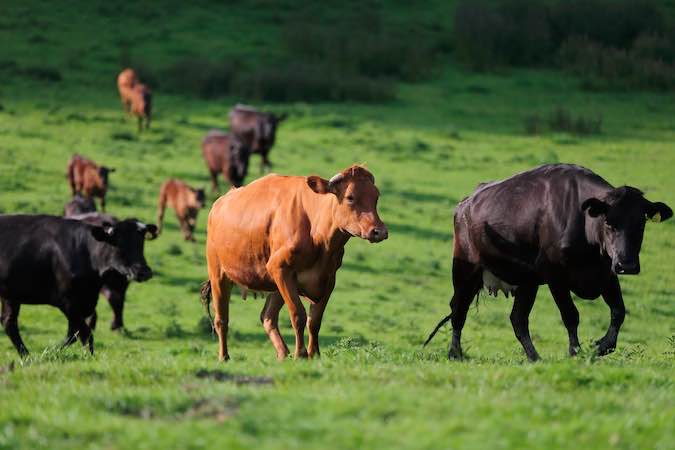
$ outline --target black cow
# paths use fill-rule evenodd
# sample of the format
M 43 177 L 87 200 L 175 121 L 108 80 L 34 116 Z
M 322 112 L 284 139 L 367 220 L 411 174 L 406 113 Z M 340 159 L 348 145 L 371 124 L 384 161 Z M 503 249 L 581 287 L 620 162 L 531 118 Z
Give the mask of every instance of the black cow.
M 276 136 L 276 131 L 279 123 L 287 118 L 287 114 L 276 115 L 272 113 L 262 112 L 255 109 L 249 106 L 238 104 L 229 112 L 230 131 L 238 137 L 249 148 L 251 152 L 260 154 L 262 158 L 261 165 L 261 172 L 264 172 L 266 168 L 271 168 L 271 162 L 269 161 L 268 154 L 275 142 Z
M 626 186 L 615 188 L 592 171 L 576 165 L 557 164 L 542 166 L 504 180 L 480 185 L 472 195 L 460 202 L 454 216 L 454 249 L 452 274 L 454 293 L 450 303 L 451 314 L 443 319 L 429 337 L 427 344 L 444 323 L 451 321 L 453 332 L 448 358 L 462 358 L 461 333 L 470 304 L 483 286 L 494 295 L 500 290 L 515 297 L 510 319 L 516 336 L 531 361 L 539 358 L 530 338 L 528 320 L 539 285 L 548 284 L 569 335 L 569 353 L 574 356 L 580 348 L 577 333 L 579 315 L 569 292 L 585 299 L 595 299 L 601 295 L 610 308 L 611 318 L 608 332 L 596 342 L 598 354 L 603 355 L 614 351 L 626 311 L 617 274 L 638 274 L 640 270 L 639 257 L 646 219 L 660 221 L 672 218 L 672 211 L 665 203 L 648 201 L 638 189 Z
M 144 239 L 156 237 L 156 226 L 144 224 L 134 219 L 127 219 L 114 225 L 94 226 L 79 221 L 44 215 L 0 215 L 0 299 L 2 303 L 1 323 L 21 357 L 28 353 L 19 333 L 18 317 L 21 304 L 48 304 L 59 308 L 68 320 L 68 332 L 63 346 L 71 345 L 78 336 L 83 345 L 87 344 L 93 354 L 93 334 L 85 319 L 94 314 L 99 292 L 110 273 L 120 274 L 128 280 L 146 281 L 151 278 L 152 272 L 143 255 Z

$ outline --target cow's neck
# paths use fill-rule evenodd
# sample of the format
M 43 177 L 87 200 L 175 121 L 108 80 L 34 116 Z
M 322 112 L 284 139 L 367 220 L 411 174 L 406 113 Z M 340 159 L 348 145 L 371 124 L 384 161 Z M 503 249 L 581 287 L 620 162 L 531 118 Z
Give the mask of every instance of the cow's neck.
M 313 209 L 313 214 L 310 218 L 312 231 L 311 232 L 313 241 L 318 245 L 323 247 L 330 253 L 343 248 L 351 236 L 339 228 L 337 220 L 337 214 L 338 202 L 336 197 L 331 194 L 324 194 L 314 198 L 318 198 L 318 203 Z
M 109 262 L 113 260 L 114 247 L 108 243 L 99 241 L 90 235 L 88 238 L 89 242 L 88 243 L 90 257 L 93 269 L 100 275 L 102 275 L 107 271 L 113 269 Z

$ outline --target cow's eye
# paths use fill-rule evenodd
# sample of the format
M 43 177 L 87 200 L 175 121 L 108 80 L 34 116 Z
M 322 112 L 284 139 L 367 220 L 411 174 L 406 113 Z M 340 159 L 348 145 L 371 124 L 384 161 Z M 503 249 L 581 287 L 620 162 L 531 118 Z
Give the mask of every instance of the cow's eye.
M 354 202 L 354 196 L 352 195 L 348 195 L 347 194 L 346 199 L 349 204 L 353 204 Z

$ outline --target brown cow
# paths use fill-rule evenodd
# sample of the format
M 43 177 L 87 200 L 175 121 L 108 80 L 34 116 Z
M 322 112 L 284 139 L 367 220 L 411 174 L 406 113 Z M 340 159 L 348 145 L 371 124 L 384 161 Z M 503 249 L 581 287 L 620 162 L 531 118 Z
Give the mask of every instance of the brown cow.
M 341 264 L 345 245 L 351 236 L 355 236 L 373 242 L 380 242 L 388 237 L 387 227 L 380 219 L 376 210 L 379 193 L 372 174 L 363 167 L 355 165 L 326 180 L 315 175 L 310 177 L 269 175 L 238 189 L 231 190 L 216 201 L 211 209 L 208 220 L 206 253 L 209 279 L 202 289 L 202 299 L 207 301 L 210 295 L 215 313 L 214 327 L 219 339 L 219 360 L 228 360 L 227 341 L 230 293 L 234 283 L 251 290 L 271 292 L 261 312 L 261 321 L 276 351 L 278 360 L 285 358 L 289 351 L 278 329 L 278 317 L 281 306 L 287 304 L 295 336 L 295 358 L 319 355 L 318 335 L 324 311 L 335 284 L 336 273 Z M 301 294 L 311 301 L 309 318 L 300 299 Z M 304 329 L 306 325 L 309 332 L 309 342 L 306 350 L 304 341 Z
M 205 204 L 205 194 L 203 189 L 195 189 L 180 180 L 174 179 L 169 179 L 162 184 L 159 197 L 157 222 L 159 235 L 162 229 L 164 214 L 167 204 L 175 210 L 181 229 L 185 235 L 185 240 L 194 241 L 193 234 L 199 209 L 203 208 Z
M 105 197 L 108 187 L 108 175 L 116 169 L 103 166 L 99 166 L 91 160 L 85 158 L 78 154 L 74 154 L 69 162 L 67 169 L 67 175 L 73 196 L 80 194 L 87 198 L 98 197 L 101 201 L 101 210 L 105 212 Z
M 117 85 L 122 105 L 125 112 L 130 115 L 131 114 L 132 96 L 133 89 L 138 81 L 135 71 L 130 68 L 126 68 L 117 76 Z
M 224 180 L 236 188 L 242 185 L 247 173 L 250 154 L 250 150 L 241 140 L 231 133 L 225 133 L 219 130 L 211 130 L 205 137 L 202 142 L 202 153 L 211 177 L 212 187 L 214 192 L 218 191 L 218 174 L 222 172 Z
M 268 155 L 275 142 L 277 125 L 287 118 L 287 114 L 276 115 L 272 113 L 261 112 L 249 106 L 237 104 L 229 113 L 230 128 L 231 132 L 241 139 L 250 149 L 252 153 L 260 154 L 262 158 L 261 165 L 261 174 L 266 168 L 271 169 L 272 164 L 269 160 Z
M 139 133 L 143 128 L 143 121 L 147 130 L 150 126 L 152 110 L 152 93 L 148 86 L 141 84 L 135 72 L 132 68 L 127 68 L 118 75 L 117 82 L 119 92 L 124 111 L 128 114 L 138 117 L 138 123 Z

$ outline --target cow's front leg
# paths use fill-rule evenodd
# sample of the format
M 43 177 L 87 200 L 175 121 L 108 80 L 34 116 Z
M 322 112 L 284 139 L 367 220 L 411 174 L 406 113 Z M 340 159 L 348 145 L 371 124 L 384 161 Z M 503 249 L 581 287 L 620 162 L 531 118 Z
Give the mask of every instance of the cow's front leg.
M 300 299 L 293 271 L 285 264 L 290 258 L 291 250 L 283 250 L 275 253 L 270 259 L 267 264 L 267 268 L 275 282 L 279 292 L 288 308 L 292 326 L 294 330 L 296 342 L 294 354 L 295 358 L 307 358 L 307 352 L 304 341 L 304 331 L 307 321 L 306 311 Z
M 274 347 L 277 354 L 277 360 L 284 360 L 290 352 L 278 328 L 278 319 L 280 310 L 284 304 L 284 300 L 278 292 L 274 292 L 268 296 L 265 304 L 261 312 L 260 319 L 267 334 Z
M 611 353 L 615 350 L 619 331 L 625 317 L 625 308 L 622 296 L 621 289 L 618 278 L 614 274 L 602 294 L 604 300 L 610 309 L 610 324 L 605 336 L 596 341 L 597 351 L 599 355 L 605 355 Z
M 319 335 L 323 314 L 328 303 L 329 297 L 324 297 L 320 302 L 310 305 L 310 312 L 307 324 L 309 334 L 308 347 L 308 356 L 311 358 L 320 356 L 319 345 Z
M 531 340 L 529 329 L 529 315 L 533 306 L 538 288 L 538 285 L 529 286 L 526 285 L 518 287 L 516 291 L 512 312 L 510 317 L 515 334 L 517 338 L 520 342 L 529 360 L 534 361 L 538 360 L 539 356 Z
M 28 351 L 21 338 L 18 327 L 18 317 L 20 308 L 20 304 L 11 304 L 6 301 L 2 301 L 1 321 L 6 333 L 21 357 L 25 357 L 28 355 Z

